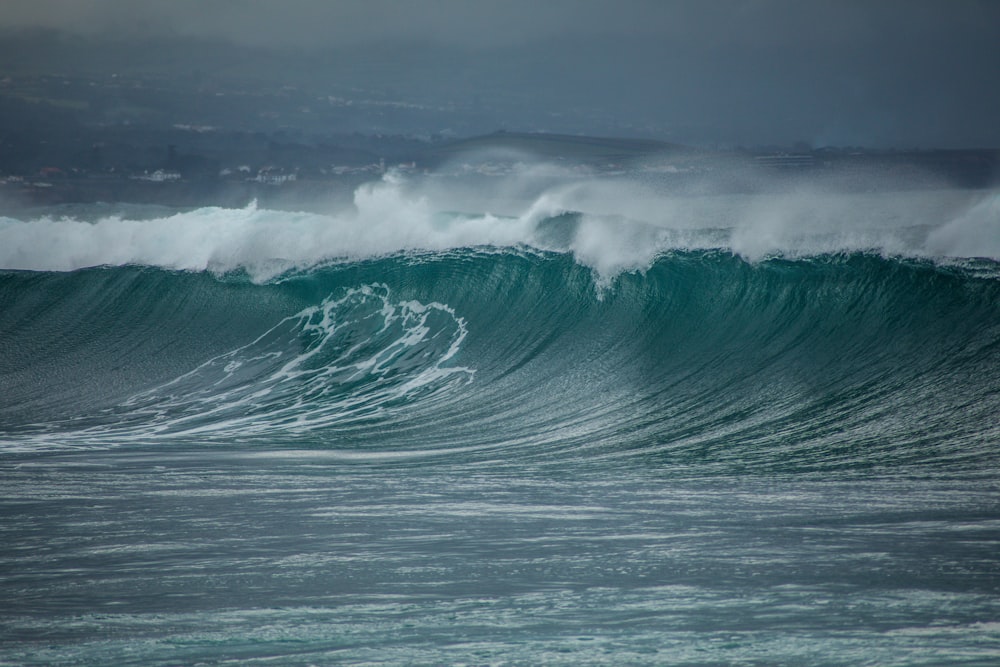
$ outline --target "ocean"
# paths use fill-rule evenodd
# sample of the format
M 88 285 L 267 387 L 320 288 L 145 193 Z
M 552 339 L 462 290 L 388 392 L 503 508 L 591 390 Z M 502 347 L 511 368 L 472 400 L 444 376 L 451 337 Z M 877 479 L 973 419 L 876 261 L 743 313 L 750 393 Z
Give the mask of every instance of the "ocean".
M 528 170 L 489 183 L 395 176 L 360 187 L 349 206 L 327 212 L 80 205 L 0 221 L 0 665 L 327 664 L 994 665 L 1000 653 L 1000 194 L 957 190 L 667 194 L 645 184 Z

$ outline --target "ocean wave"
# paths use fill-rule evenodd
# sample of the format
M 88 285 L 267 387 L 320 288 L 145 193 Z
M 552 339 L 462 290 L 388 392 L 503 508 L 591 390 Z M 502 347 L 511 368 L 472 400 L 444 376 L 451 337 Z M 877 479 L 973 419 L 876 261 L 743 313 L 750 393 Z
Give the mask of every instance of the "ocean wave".
M 1000 361 L 1000 281 L 961 267 L 865 252 L 748 261 L 723 249 L 664 252 L 642 273 L 626 272 L 602 288 L 592 269 L 565 253 L 452 251 L 337 263 L 258 286 L 242 279 L 133 267 L 64 273 L 0 272 L 0 327 L 6 343 L 0 359 L 6 389 L 0 409 L 0 447 L 7 451 L 77 448 L 234 445 L 250 450 L 311 451 L 350 460 L 432 460 L 442 456 L 476 465 L 489 463 L 633 460 L 688 474 L 741 471 L 953 469 L 995 465 L 1000 388 L 994 371 Z

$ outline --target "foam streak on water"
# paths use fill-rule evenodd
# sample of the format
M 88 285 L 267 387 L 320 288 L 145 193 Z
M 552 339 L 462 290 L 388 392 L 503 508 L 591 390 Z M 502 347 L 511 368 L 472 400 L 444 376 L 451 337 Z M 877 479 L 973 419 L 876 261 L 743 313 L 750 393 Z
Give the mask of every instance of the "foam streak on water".
M 177 433 L 206 437 L 215 432 L 265 436 L 280 432 L 314 431 L 325 426 L 347 426 L 361 420 L 384 419 L 391 407 L 419 395 L 423 401 L 456 378 L 465 383 L 472 372 L 465 368 L 442 366 L 455 355 L 466 333 L 465 325 L 449 307 L 435 303 L 426 305 L 413 301 L 393 304 L 387 286 L 373 285 L 350 290 L 341 298 L 330 298 L 285 320 L 249 344 L 212 359 L 171 382 L 129 398 L 122 407 L 129 411 L 122 419 L 141 422 L 154 433 Z
M 356 662 L 441 664 L 447 662 L 694 664 L 989 664 L 1000 656 L 999 604 L 993 567 L 1000 529 L 996 489 L 944 482 L 833 482 L 756 478 L 663 484 L 655 475 L 506 475 L 470 470 L 339 472 L 320 458 L 191 459 L 121 458 L 89 467 L 71 460 L 5 470 L 4 539 L 23 548 L 5 551 L 1 562 L 7 591 L 0 657 L 21 664 L 124 662 L 150 664 L 228 660 L 260 665 L 276 657 L 290 665 Z

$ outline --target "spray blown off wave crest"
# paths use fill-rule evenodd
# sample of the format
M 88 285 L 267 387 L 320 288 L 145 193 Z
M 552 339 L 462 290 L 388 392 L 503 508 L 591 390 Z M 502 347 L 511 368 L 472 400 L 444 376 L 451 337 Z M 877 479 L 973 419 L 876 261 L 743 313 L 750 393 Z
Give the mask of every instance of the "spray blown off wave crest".
M 853 194 L 802 192 L 774 195 L 662 196 L 650 188 L 623 181 L 565 179 L 534 189 L 516 188 L 515 177 L 491 184 L 488 198 L 460 185 L 443 187 L 431 180 L 411 182 L 390 174 L 381 182 L 362 185 L 355 194 L 353 208 L 329 214 L 264 210 L 252 205 L 242 209 L 205 208 L 147 220 L 106 217 L 93 221 L 47 217 L 28 221 L 0 218 L 0 269 L 66 271 L 95 266 L 146 265 L 175 270 L 225 272 L 244 270 L 256 281 L 268 281 L 291 270 L 310 268 L 330 261 L 357 260 L 408 252 L 430 252 L 473 247 L 522 247 L 568 253 L 607 281 L 624 271 L 647 269 L 659 254 L 673 250 L 724 249 L 753 261 L 772 256 L 806 256 L 844 252 L 868 251 L 890 256 L 1000 259 L 998 195 L 950 191 Z

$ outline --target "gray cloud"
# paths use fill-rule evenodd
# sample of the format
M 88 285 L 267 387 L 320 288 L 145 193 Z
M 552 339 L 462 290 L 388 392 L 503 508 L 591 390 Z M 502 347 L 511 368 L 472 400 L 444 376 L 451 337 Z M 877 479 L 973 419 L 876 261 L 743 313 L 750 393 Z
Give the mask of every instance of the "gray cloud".
M 686 0 L 517 0 L 473 2 L 469 0 L 182 0 L 143 2 L 130 0 L 5 0 L 0 10 L 0 26 L 40 26 L 90 33 L 138 30 L 225 39 L 247 44 L 322 46 L 419 39 L 466 46 L 492 47 L 554 36 L 636 35 L 705 46 L 736 45 L 749 49 L 862 47 L 918 39 L 979 39 L 996 37 L 1000 6 L 987 0 L 812 0 L 717 0 L 709 2 Z

